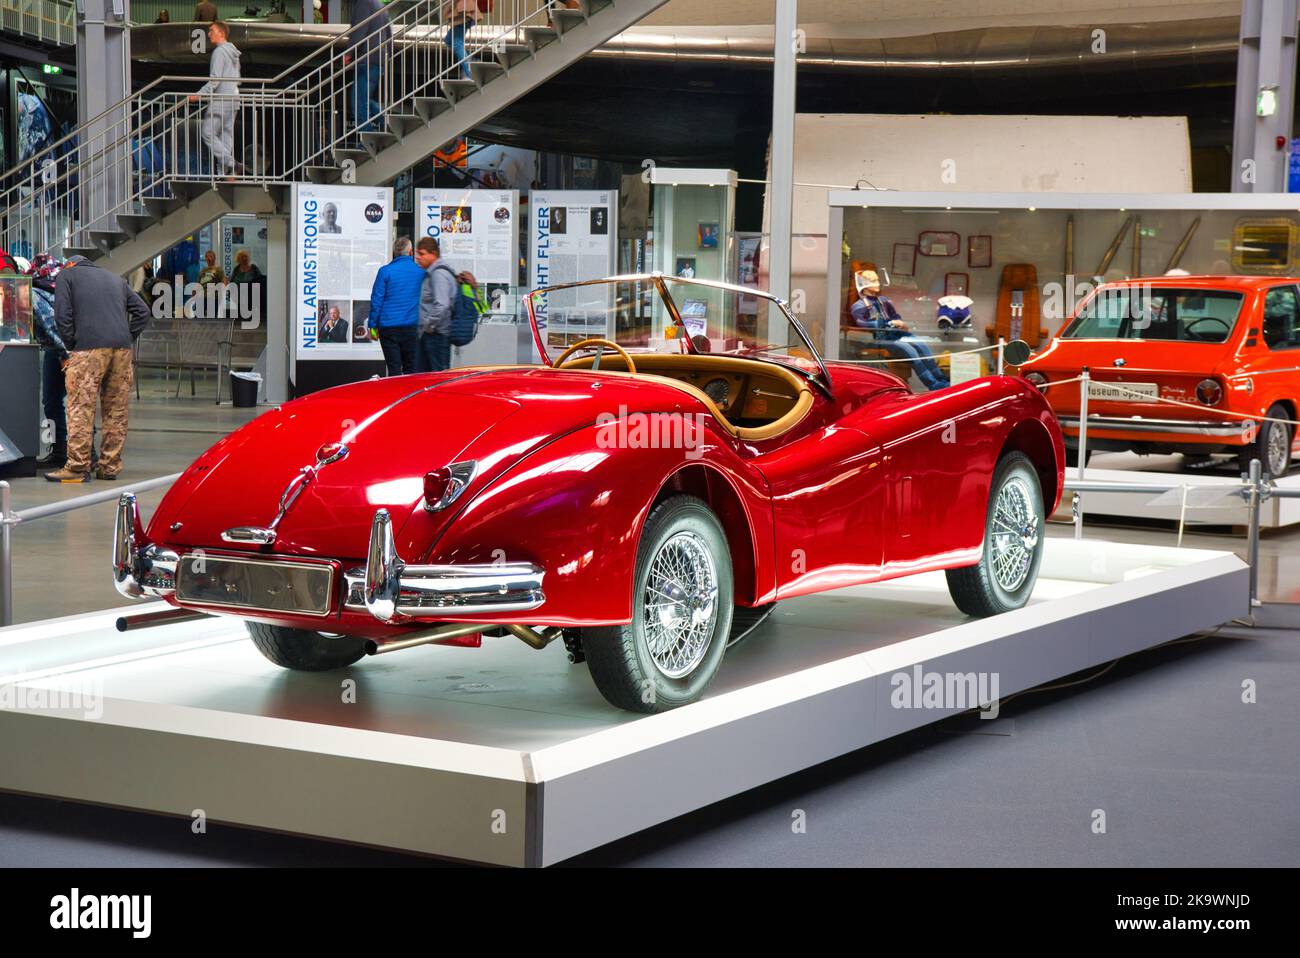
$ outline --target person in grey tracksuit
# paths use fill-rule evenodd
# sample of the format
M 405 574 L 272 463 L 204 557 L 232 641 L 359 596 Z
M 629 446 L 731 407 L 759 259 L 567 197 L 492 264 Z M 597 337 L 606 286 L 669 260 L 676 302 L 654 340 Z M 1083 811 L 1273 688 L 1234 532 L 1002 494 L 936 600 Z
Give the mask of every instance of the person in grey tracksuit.
M 210 97 L 202 124 L 202 141 L 210 152 L 215 166 L 214 172 L 229 176 L 240 171 L 234 152 L 234 125 L 238 110 L 238 84 L 234 81 L 240 77 L 240 50 L 228 39 L 229 27 L 224 21 L 216 20 L 209 25 L 207 32 L 212 51 L 209 69 L 209 80 L 191 100 Z

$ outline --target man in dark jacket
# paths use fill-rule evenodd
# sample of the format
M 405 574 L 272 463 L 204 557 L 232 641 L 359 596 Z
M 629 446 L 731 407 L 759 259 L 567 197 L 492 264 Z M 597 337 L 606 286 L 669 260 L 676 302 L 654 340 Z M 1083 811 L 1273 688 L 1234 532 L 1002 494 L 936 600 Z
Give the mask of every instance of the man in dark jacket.
M 344 37 L 348 46 L 344 63 L 355 63 L 355 70 L 351 92 L 354 120 L 362 132 L 374 132 L 377 128 L 373 118 L 381 109 L 379 100 L 383 61 L 393 53 L 386 42 L 391 38 L 390 22 L 381 0 L 353 0 L 352 7 L 351 27 Z
M 68 450 L 65 468 L 45 474 L 50 482 L 84 482 L 89 479 L 96 404 L 102 405 L 103 438 L 97 478 L 114 480 L 123 467 L 121 458 L 127 432 L 130 393 L 133 383 L 133 343 L 147 325 L 151 315 L 142 298 L 119 276 L 99 267 L 82 256 L 72 256 L 59 275 L 55 293 L 55 321 L 58 334 L 70 354 L 66 365 Z

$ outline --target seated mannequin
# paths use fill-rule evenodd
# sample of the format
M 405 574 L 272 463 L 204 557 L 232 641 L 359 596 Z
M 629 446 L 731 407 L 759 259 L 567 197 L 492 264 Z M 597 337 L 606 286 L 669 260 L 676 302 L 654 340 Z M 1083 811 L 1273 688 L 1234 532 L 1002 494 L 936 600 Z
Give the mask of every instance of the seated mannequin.
M 878 274 L 870 270 L 865 270 L 854 275 L 859 297 L 851 311 L 854 326 L 874 330 L 877 339 L 895 358 L 909 360 L 918 377 L 929 390 L 947 388 L 951 383 L 936 362 L 928 346 L 922 340 L 908 332 L 908 328 L 889 299 L 882 295 Z

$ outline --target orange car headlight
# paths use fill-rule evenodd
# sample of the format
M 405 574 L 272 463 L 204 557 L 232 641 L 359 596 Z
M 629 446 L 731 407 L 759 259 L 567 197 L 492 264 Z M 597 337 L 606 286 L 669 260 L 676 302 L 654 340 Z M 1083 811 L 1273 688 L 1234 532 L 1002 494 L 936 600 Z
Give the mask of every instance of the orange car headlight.
M 1031 371 L 1023 374 L 1024 379 L 1037 388 L 1041 392 L 1045 391 L 1048 381 L 1047 377 L 1040 373 Z

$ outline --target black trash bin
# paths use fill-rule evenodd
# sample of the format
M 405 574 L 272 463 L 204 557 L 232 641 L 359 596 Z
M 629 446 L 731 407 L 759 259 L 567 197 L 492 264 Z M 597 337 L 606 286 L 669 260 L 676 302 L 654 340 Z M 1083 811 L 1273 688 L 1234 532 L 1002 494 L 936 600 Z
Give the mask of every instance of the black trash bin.
M 251 372 L 238 372 L 232 371 L 230 374 L 232 403 L 235 408 L 250 408 L 257 405 L 257 396 L 261 382 L 261 375 Z

